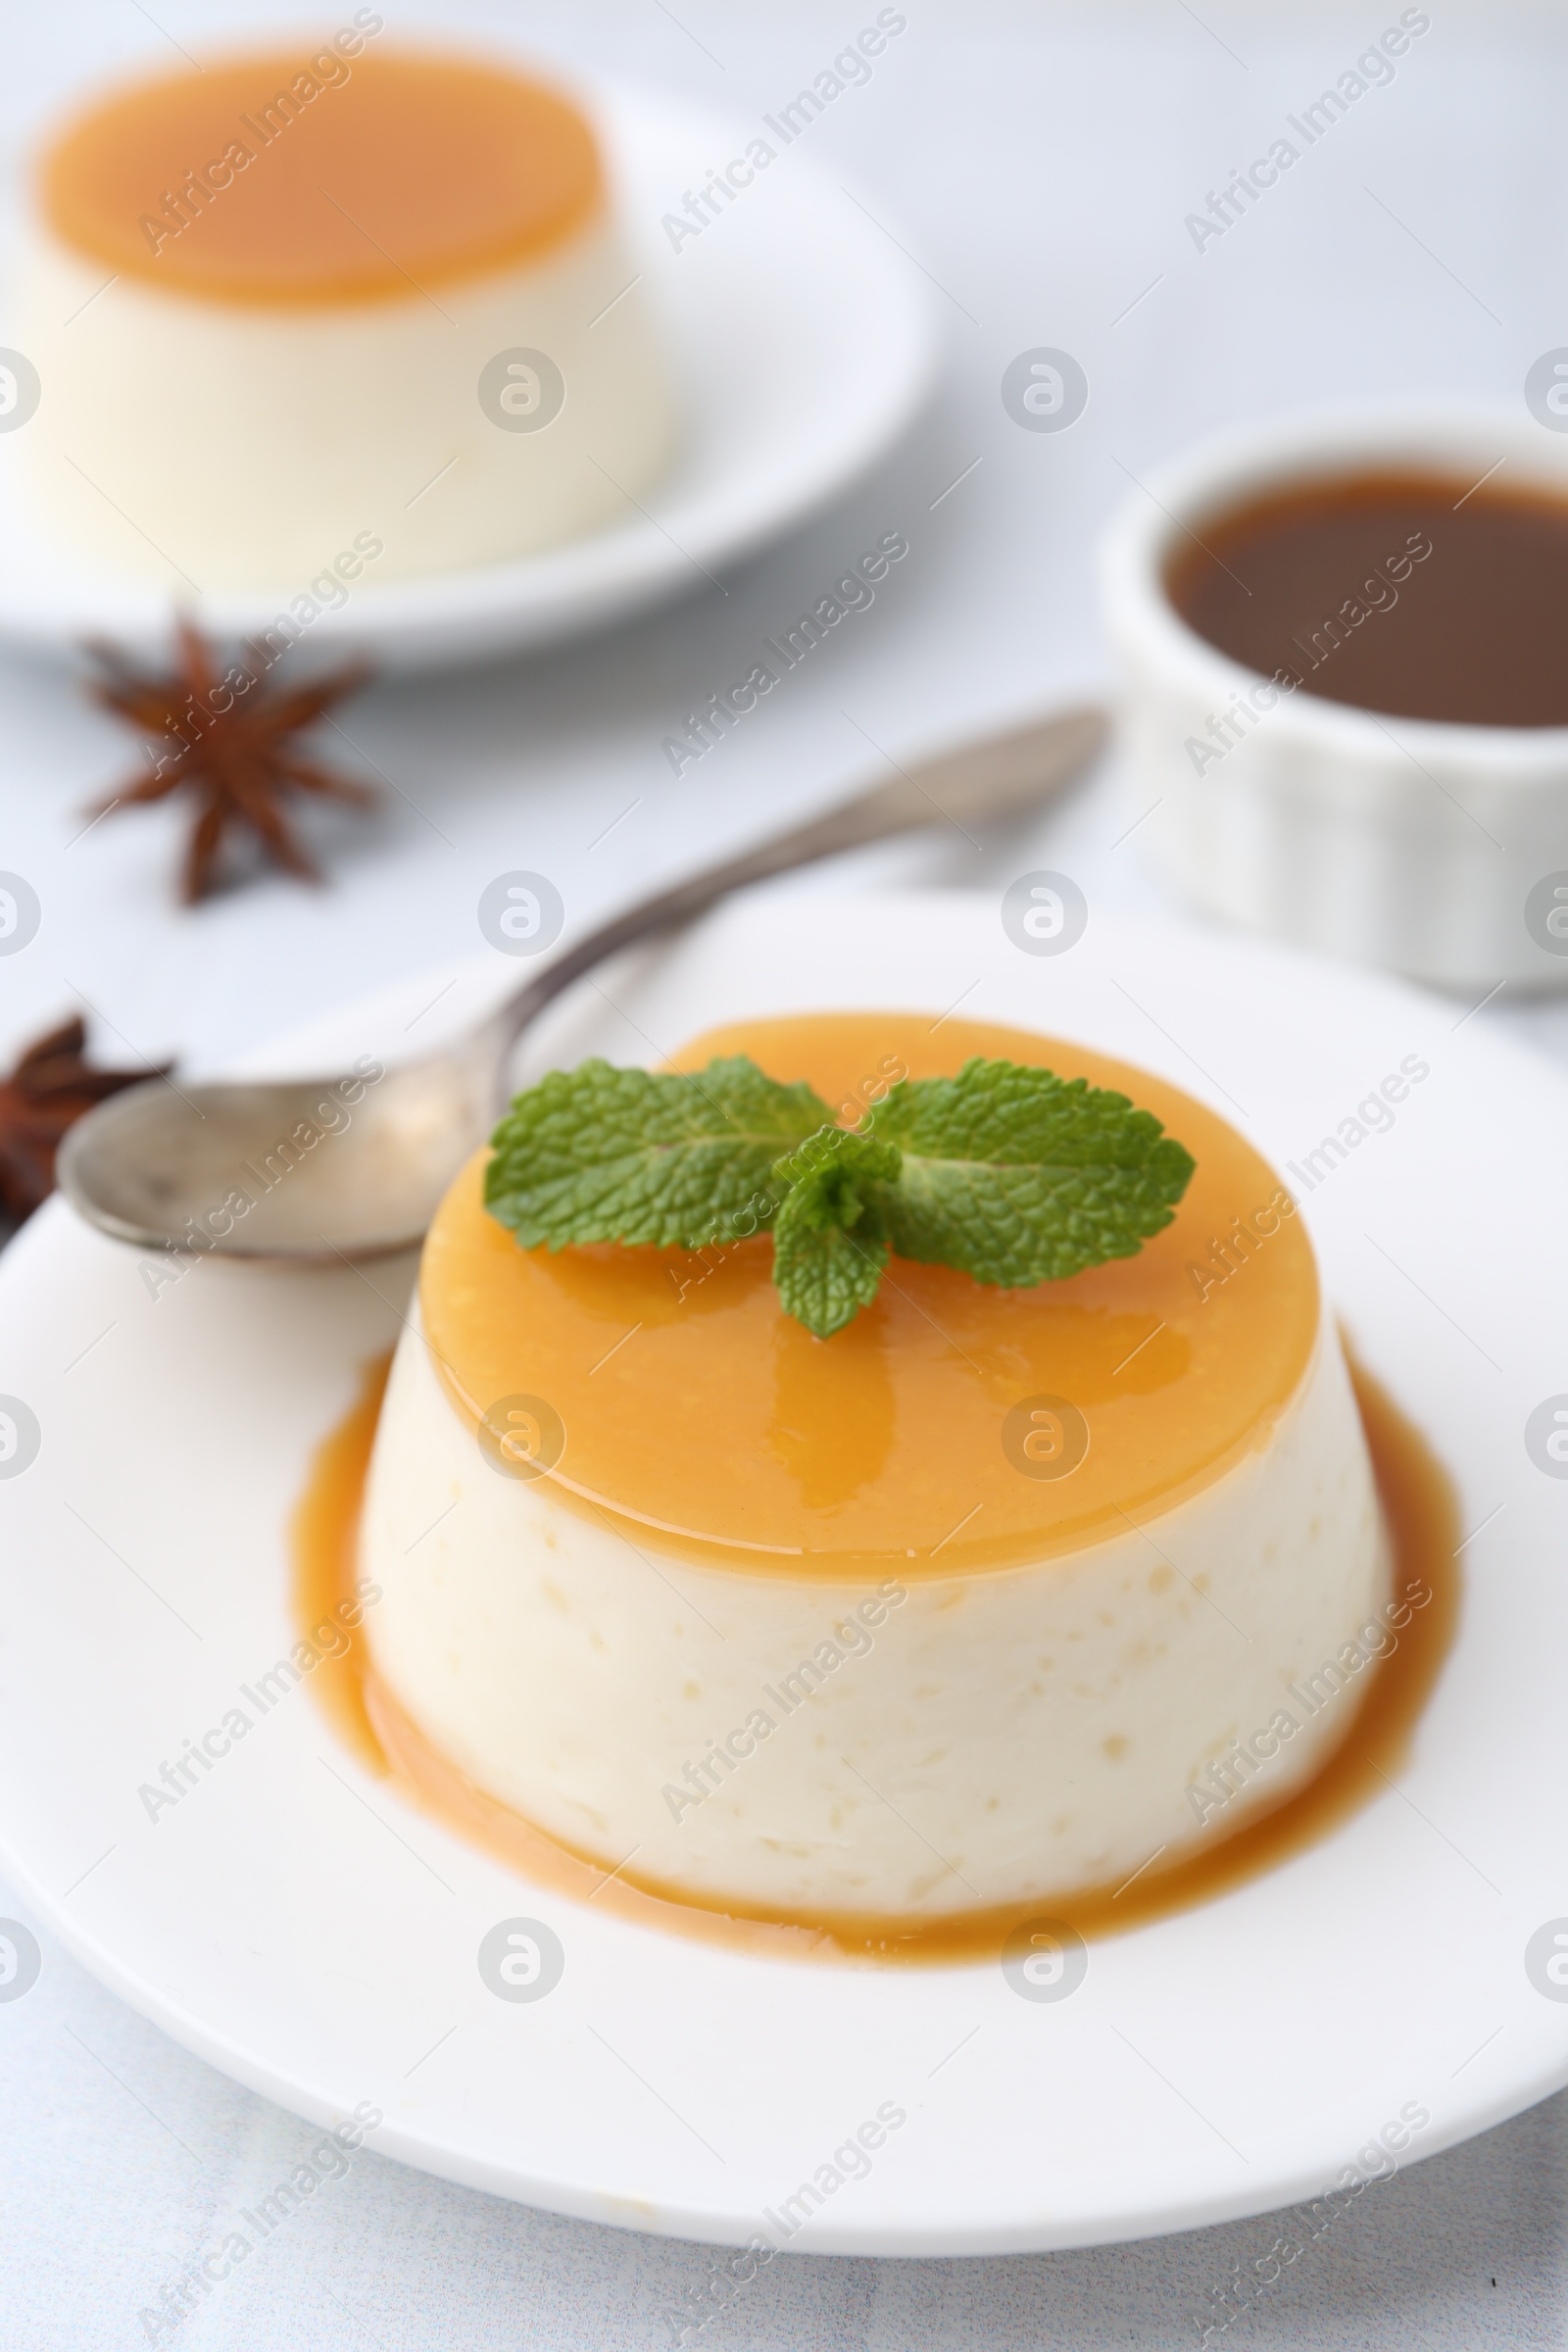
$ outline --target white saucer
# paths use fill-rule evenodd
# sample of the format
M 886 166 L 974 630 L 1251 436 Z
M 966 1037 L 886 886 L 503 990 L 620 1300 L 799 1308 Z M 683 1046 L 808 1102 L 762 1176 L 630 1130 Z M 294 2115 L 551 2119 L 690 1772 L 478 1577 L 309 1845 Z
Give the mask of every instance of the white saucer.
M 1064 956 L 1020 954 L 988 896 L 789 899 L 730 908 L 667 954 L 603 976 L 624 1019 L 589 990 L 533 1051 L 643 1059 L 713 1020 L 797 1007 L 923 1005 L 1062 1031 L 1157 1071 L 1232 1116 L 1279 1163 L 1300 1159 L 1409 1055 L 1431 1064 L 1386 1133 L 1371 1135 L 1304 1200 L 1330 1286 L 1358 1351 L 1446 1458 L 1460 1487 L 1467 1592 L 1461 1629 L 1399 1783 L 1322 1843 L 1209 1905 L 1091 1947 L 1087 1980 L 1056 2004 L 1018 1998 L 998 1965 L 882 1971 L 764 1962 L 634 1927 L 527 1885 L 404 1806 L 334 1742 L 306 1689 L 290 1690 L 178 1804 L 150 1820 L 136 1792 L 291 1645 L 283 1530 L 313 1446 L 352 1401 L 358 1364 L 392 1341 L 412 1266 L 294 1276 L 204 1262 L 155 1298 L 125 1251 L 49 1203 L 0 1262 L 0 1386 L 36 1413 L 42 1449 L 24 1475 L 0 1480 L 0 1863 L 43 1927 L 134 2005 L 234 2077 L 317 2121 L 380 2107 L 372 2145 L 434 2173 L 560 2211 L 665 2233 L 742 2242 L 882 2107 L 907 2119 L 790 2243 L 844 2254 L 956 2254 L 1064 2247 L 1182 2229 L 1316 2196 L 1390 2128 L 1412 2162 L 1506 2117 L 1568 2081 L 1568 2008 L 1526 1977 L 1526 1942 L 1568 1910 L 1568 1745 L 1562 1731 L 1567 1488 L 1526 1454 L 1526 1417 L 1568 1385 L 1568 1244 L 1557 1196 L 1568 1155 L 1568 1083 L 1443 1000 L 1260 944 L 1101 920 Z M 538 2002 L 497 1999 L 478 1973 L 480 1939 L 515 1918 L 543 1920 L 565 1953 L 562 1981 Z M 307 1053 L 389 1050 L 407 1011 L 401 992 L 320 1023 Z M 498 958 L 452 993 L 494 991 Z
M 661 220 L 758 133 L 745 125 L 658 95 L 613 88 L 590 94 L 649 299 L 667 328 L 689 418 L 689 443 L 673 477 L 617 526 L 529 560 L 382 586 L 360 584 L 337 611 L 323 610 L 303 633 L 302 652 L 363 650 L 386 669 L 472 661 L 595 629 L 648 605 L 710 586 L 753 551 L 830 504 L 889 448 L 912 417 L 932 382 L 939 346 L 927 291 L 911 264 L 862 206 L 808 155 L 784 151 L 719 217 L 673 251 Z M 304 584 L 292 579 L 264 592 L 197 598 L 172 569 L 165 587 L 103 570 L 41 532 L 16 478 L 24 430 L 0 437 L 0 636 L 58 653 L 98 635 L 145 652 L 165 649 L 176 600 L 219 638 L 248 638 L 270 625 Z

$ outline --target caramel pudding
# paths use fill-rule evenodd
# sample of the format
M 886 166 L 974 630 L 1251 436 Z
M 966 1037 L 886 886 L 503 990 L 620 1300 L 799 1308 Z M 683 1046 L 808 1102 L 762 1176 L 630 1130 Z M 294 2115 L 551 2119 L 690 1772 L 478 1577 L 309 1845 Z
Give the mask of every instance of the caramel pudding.
M 621 518 L 668 466 L 675 441 L 671 387 L 632 257 L 617 224 L 594 129 L 567 96 L 503 67 L 451 56 L 367 47 L 382 21 L 365 9 L 333 44 L 220 63 L 117 91 L 68 124 L 42 158 L 22 277 L 20 339 L 47 389 L 24 444 L 33 494 L 47 521 L 95 558 L 176 588 L 293 587 L 360 579 L 436 572 L 534 553 Z
M 367 1485 L 359 1568 L 383 1593 L 368 1625 L 374 1673 L 420 1735 L 478 1789 L 601 1869 L 679 1900 L 775 1920 L 930 1922 L 1101 1886 L 1178 1860 L 1284 1800 L 1345 1738 L 1347 1707 L 1305 1705 L 1302 1694 L 1388 1607 L 1392 1569 L 1366 1445 L 1307 1238 L 1274 1171 L 1217 1115 L 1154 1078 L 1058 1040 L 915 1014 L 760 1021 L 696 1041 L 676 1066 L 744 1052 L 781 1080 L 807 1079 L 853 1123 L 872 1073 L 951 1074 L 975 1054 L 1033 1064 L 1131 1095 L 1196 1154 L 1197 1172 L 1172 1223 L 1138 1253 L 1031 1290 L 993 1290 L 948 1267 L 895 1261 L 872 1305 L 824 1342 L 780 1311 L 765 1238 L 705 1252 L 614 1248 L 524 1251 L 481 1205 L 482 1154 L 455 1183 L 429 1231 L 415 1316 L 395 1358 Z

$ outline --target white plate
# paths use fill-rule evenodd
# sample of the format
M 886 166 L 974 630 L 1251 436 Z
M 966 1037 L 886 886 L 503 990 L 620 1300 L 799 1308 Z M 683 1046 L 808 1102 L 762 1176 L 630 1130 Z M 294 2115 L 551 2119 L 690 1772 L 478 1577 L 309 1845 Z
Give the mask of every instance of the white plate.
M 475 660 L 600 627 L 641 607 L 696 589 L 840 496 L 899 437 L 930 388 L 939 347 L 927 289 L 887 232 L 810 156 L 785 150 L 720 217 L 672 252 L 661 219 L 757 135 L 756 129 L 660 96 L 610 88 L 585 99 L 599 122 L 649 300 L 667 329 L 688 416 L 688 445 L 672 478 L 623 523 L 537 557 L 397 584 L 358 586 L 346 606 L 320 613 L 303 638 L 310 650 L 364 650 L 389 669 Z M 21 436 L 0 436 L 0 635 L 56 651 L 99 634 L 139 649 L 164 648 L 179 579 L 163 588 L 101 568 L 42 533 L 20 490 Z M 249 637 L 270 625 L 302 585 L 295 579 L 252 595 L 215 594 L 191 606 L 200 623 L 220 638 Z
M 358 1363 L 392 1340 L 410 1267 L 327 1276 L 201 1264 L 155 1299 L 125 1251 L 50 1203 L 0 1263 L 0 1389 L 28 1401 L 44 1433 L 37 1461 L 0 1491 L 0 1863 L 52 1933 L 134 2005 L 236 2078 L 317 2121 L 379 2105 L 374 2146 L 452 2179 L 572 2214 L 658 2231 L 739 2242 L 886 2101 L 908 2120 L 793 2242 L 841 2253 L 976 2253 L 1077 2245 L 1180 2229 L 1316 2195 L 1404 2107 L 1428 2111 L 1406 2162 L 1494 2123 L 1568 2081 L 1568 2010 L 1526 1979 L 1526 1940 L 1568 1908 L 1568 1746 L 1562 1732 L 1566 1483 L 1541 1474 L 1522 1442 L 1529 1411 L 1568 1385 L 1568 1248 L 1558 1195 L 1568 1152 L 1568 1084 L 1440 999 L 1253 943 L 1100 921 L 1059 958 L 1017 953 L 988 897 L 925 894 L 740 906 L 608 985 L 629 1019 L 588 990 L 534 1051 L 645 1058 L 715 1019 L 797 1007 L 920 1005 L 1056 1029 L 1155 1070 L 1231 1114 L 1278 1162 L 1298 1158 L 1409 1054 L 1432 1075 L 1305 1202 L 1331 1288 L 1362 1356 L 1438 1446 L 1458 1480 L 1467 1531 L 1464 1621 L 1400 1783 L 1321 1844 L 1213 1903 L 1094 1946 L 1086 1983 L 1056 2006 L 1018 1999 L 996 1965 L 884 1971 L 764 1962 L 636 1928 L 528 1886 L 403 1805 L 338 1748 L 300 1688 L 154 1825 L 136 1791 L 291 1643 L 283 1530 L 313 1445 L 349 1405 Z M 543 1918 L 565 1948 L 564 1977 L 536 2004 L 495 1999 L 475 1964 L 482 1936 L 514 1917 Z M 407 1009 L 386 998 L 320 1026 L 310 1053 L 389 1045 Z

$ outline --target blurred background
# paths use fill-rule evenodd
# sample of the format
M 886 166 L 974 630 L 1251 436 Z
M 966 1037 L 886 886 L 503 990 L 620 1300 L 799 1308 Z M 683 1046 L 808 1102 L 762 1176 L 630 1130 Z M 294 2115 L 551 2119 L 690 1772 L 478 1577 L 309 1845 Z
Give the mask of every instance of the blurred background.
M 389 780 L 376 817 L 318 816 L 312 834 L 332 874 L 321 892 L 269 875 L 186 914 L 171 904 L 180 811 L 118 817 L 79 840 L 82 805 L 128 771 L 125 736 L 86 707 L 70 674 L 0 656 L 0 775 L 7 865 L 31 878 L 47 909 L 40 935 L 0 986 L 0 1053 L 84 992 L 144 1054 L 205 1066 L 339 996 L 479 947 L 474 901 L 494 872 L 523 865 L 557 878 L 573 919 L 839 795 L 877 769 L 867 735 L 900 758 L 1110 684 L 1091 588 L 1093 543 L 1132 477 L 1201 433 L 1300 403 L 1440 391 L 1518 400 L 1530 362 L 1563 340 L 1564 213 L 1555 181 L 1568 23 L 1547 10 L 1448 12 L 1233 230 L 1197 251 L 1184 220 L 1398 14 L 1323 9 L 1149 6 L 926 9 L 774 168 L 807 154 L 853 181 L 927 279 L 948 342 L 940 394 L 913 435 L 836 511 L 732 573 L 648 619 L 524 661 L 381 686 L 338 714 L 364 759 Z M 431 20 L 390 9 L 387 33 L 447 28 L 589 74 L 611 72 L 757 125 L 822 68 L 859 24 L 825 8 L 733 12 L 595 3 L 573 12 L 456 5 Z M 12 23 L 0 111 L 11 208 L 20 165 L 56 110 L 92 82 L 215 42 L 300 28 L 298 10 L 160 5 L 158 25 L 131 0 L 78 0 Z M 760 638 L 792 619 L 860 547 L 891 528 L 907 534 L 911 555 L 782 692 L 677 780 L 660 745 L 694 700 L 746 671 Z M 1112 767 L 1039 838 L 1093 897 L 1138 904 L 1151 892 L 1137 835 L 1112 848 L 1149 804 Z M 1064 347 L 1089 375 L 1088 410 L 1067 432 L 1022 431 L 1002 406 L 1001 376 L 1018 352 Z M 933 838 L 855 867 L 963 883 L 995 879 Z

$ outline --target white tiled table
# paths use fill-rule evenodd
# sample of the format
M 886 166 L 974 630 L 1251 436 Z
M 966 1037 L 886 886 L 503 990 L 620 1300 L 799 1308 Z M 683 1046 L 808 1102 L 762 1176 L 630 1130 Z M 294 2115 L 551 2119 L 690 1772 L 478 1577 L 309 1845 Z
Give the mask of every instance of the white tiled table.
M 28 874 L 47 909 L 34 947 L 0 966 L 0 1053 L 84 996 L 140 1051 L 213 1063 L 329 1000 L 473 949 L 477 890 L 518 863 L 549 872 L 582 915 L 847 787 L 865 766 L 864 732 L 901 753 L 1105 683 L 1086 573 L 1090 542 L 1128 478 L 1200 430 L 1300 400 L 1443 389 L 1517 398 L 1530 361 L 1568 338 L 1568 218 L 1561 198 L 1568 25 L 1559 16 L 1434 6 L 1432 30 L 1236 231 L 1198 254 L 1183 220 L 1399 13 L 1183 6 L 959 9 L 910 0 L 908 29 L 809 132 L 814 150 L 877 195 L 936 286 L 952 348 L 944 395 L 908 444 L 838 514 L 663 615 L 535 662 L 377 690 L 347 715 L 350 734 L 409 797 L 320 835 L 335 884 L 321 895 L 270 880 L 183 915 L 169 903 L 173 817 L 117 818 L 70 849 L 81 804 L 123 764 L 122 745 L 60 673 L 0 663 L 0 864 Z M 169 2043 L 46 1942 L 38 1985 L 0 2011 L 0 2352 L 77 2352 L 145 2342 L 138 2312 L 314 2135 Z M 365 2155 L 253 2256 L 177 2333 L 187 2350 L 662 2346 L 706 2254 L 511 2207 Z M 1568 2100 L 1375 2187 L 1223 2341 L 1296 2347 L 1561 2343 Z M 791 2257 L 700 2340 L 721 2352 L 1198 2344 L 1211 2290 L 1272 2243 L 1265 2220 L 1120 2249 L 1001 2261 L 883 2262 Z M 569 15 L 536 6 L 450 7 L 440 20 L 701 99 L 754 124 L 824 67 L 875 9 L 725 10 L 714 0 L 600 0 Z M 222 30 L 297 23 L 288 8 L 172 0 L 79 0 L 11 16 L 0 90 L 6 165 L 83 71 L 162 59 Z M 1100 906 L 1162 904 L 1133 827 L 1150 797 L 1114 766 L 1005 858 L 926 842 L 848 861 L 836 885 L 872 875 L 998 885 L 1025 864 L 1066 864 Z M 907 533 L 911 557 L 761 716 L 675 783 L 659 752 L 666 729 L 875 534 Z M 1020 433 L 997 396 L 1006 361 L 1041 343 L 1072 350 L 1093 385 L 1087 416 L 1060 437 Z M 1486 1010 L 1568 1058 L 1568 1007 L 1508 1007 Z

